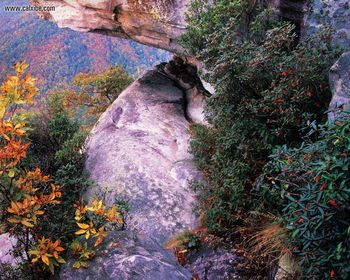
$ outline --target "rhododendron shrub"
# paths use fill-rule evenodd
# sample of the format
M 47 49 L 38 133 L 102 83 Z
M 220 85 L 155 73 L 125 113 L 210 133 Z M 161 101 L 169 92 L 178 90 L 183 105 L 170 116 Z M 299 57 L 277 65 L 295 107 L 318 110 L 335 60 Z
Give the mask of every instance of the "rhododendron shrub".
M 254 237 L 253 232 L 261 222 L 261 217 L 274 213 L 273 223 L 279 223 L 283 215 L 292 215 L 300 205 L 297 203 L 284 210 L 285 205 L 278 195 L 274 196 L 276 189 L 271 186 L 264 188 L 259 187 L 262 179 L 261 175 L 272 151 L 285 144 L 291 149 L 301 145 L 311 122 L 324 123 L 327 118 L 326 112 L 331 98 L 331 93 L 328 82 L 328 71 L 342 51 L 329 44 L 330 34 L 327 30 L 321 34 L 316 34 L 311 38 L 303 38 L 302 42 L 298 42 L 297 28 L 289 23 L 278 20 L 278 16 L 269 8 L 263 5 L 267 1 L 218 0 L 210 4 L 203 0 L 194 0 L 188 16 L 188 31 L 182 38 L 182 43 L 189 52 L 203 63 L 205 71 L 204 77 L 215 89 L 215 93 L 208 99 L 205 111 L 210 126 L 192 125 L 191 151 L 197 164 L 204 174 L 207 182 L 197 182 L 192 185 L 197 192 L 199 201 L 197 208 L 203 224 L 213 233 L 227 238 L 241 246 L 243 241 Z M 300 262 L 303 277 L 312 276 L 322 280 L 326 275 L 346 278 L 342 261 L 337 265 L 332 254 L 335 243 L 330 243 L 330 250 L 308 251 L 308 245 L 317 243 L 306 242 L 307 238 L 318 238 L 320 248 L 329 241 L 327 235 L 337 235 L 339 231 L 325 224 L 319 226 L 319 231 L 324 231 L 324 236 L 303 236 L 308 232 L 300 229 L 299 233 L 288 227 L 288 232 L 305 245 L 296 256 Z M 264 271 L 260 270 L 259 261 L 267 255 L 250 257 L 257 263 L 258 274 L 266 273 L 278 264 L 277 259 L 281 252 L 275 252 L 265 262 Z M 337 209 L 340 202 L 334 197 L 325 195 L 323 203 L 332 210 Z M 309 223 L 307 218 L 294 216 L 293 226 L 302 227 Z M 343 241 L 337 249 L 342 255 L 345 247 Z M 317 134 L 312 134 L 309 141 L 317 141 Z M 347 168 L 345 163 L 339 161 L 339 168 Z M 335 223 L 342 227 L 340 219 L 332 219 Z M 344 173 L 337 176 L 342 180 L 348 176 Z M 282 247 L 291 250 L 287 241 Z M 327 159 L 320 159 L 320 163 L 327 164 Z M 309 216 L 315 223 L 318 218 Z M 325 149 L 324 155 L 333 151 Z
M 300 266 L 302 270 L 302 276 L 314 279 L 349 279 L 350 273 L 350 210 L 349 206 L 350 198 L 350 118 L 349 120 L 317 126 L 314 124 L 309 136 L 320 134 L 318 141 L 310 141 L 310 137 L 299 147 L 295 148 L 284 146 L 276 150 L 271 156 L 272 160 L 265 167 L 263 179 L 258 189 L 264 198 L 266 203 L 270 204 L 271 211 L 282 211 L 285 227 L 290 231 L 294 253 L 300 262 Z
M 257 203 L 258 198 L 251 191 L 274 146 L 284 144 L 297 145 L 301 143 L 303 134 L 301 128 L 307 126 L 309 119 L 321 121 L 326 119 L 326 110 L 331 97 L 331 93 L 328 84 L 328 70 L 336 54 L 327 45 L 315 49 L 310 41 L 295 47 L 295 34 L 291 25 L 285 24 L 266 32 L 265 37 L 258 41 L 248 39 L 243 42 L 230 41 L 227 34 L 223 32 L 222 36 L 223 46 L 216 44 L 218 34 L 214 32 L 208 40 L 208 46 L 197 55 L 207 66 L 208 72 L 206 76 L 215 87 L 216 93 L 207 102 L 206 114 L 211 127 L 196 125 L 192 126 L 193 138 L 191 147 L 198 165 L 205 172 L 208 182 L 202 189 L 200 195 L 207 224 L 211 230 L 218 232 L 228 230 L 236 221 L 235 212 L 243 210 L 248 211 L 261 209 L 265 206 Z

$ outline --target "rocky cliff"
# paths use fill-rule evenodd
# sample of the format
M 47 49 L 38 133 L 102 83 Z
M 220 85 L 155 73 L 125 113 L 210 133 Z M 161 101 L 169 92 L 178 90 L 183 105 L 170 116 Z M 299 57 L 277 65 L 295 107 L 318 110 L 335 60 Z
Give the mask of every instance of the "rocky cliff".
M 41 16 L 55 22 L 61 27 L 68 27 L 77 31 L 90 32 L 96 32 L 119 37 L 128 38 L 147 45 L 153 46 L 175 52 L 183 52 L 177 41 L 179 37 L 186 29 L 185 16 L 190 0 L 48 0 L 30 0 L 34 5 L 51 6 L 55 6 L 55 11 L 49 12 L 40 12 Z
M 40 13 L 43 18 L 54 21 L 61 27 L 67 27 L 78 31 L 89 32 L 94 32 L 131 39 L 144 44 L 168 50 L 177 53 L 184 53 L 178 42 L 180 35 L 186 31 L 186 16 L 191 0 L 30 0 L 33 5 L 54 6 L 56 11 Z M 335 1 L 321 0 L 310 1 L 304 0 L 263 0 L 265 5 L 273 7 L 277 15 L 296 24 L 300 34 L 304 36 L 326 28 L 330 28 L 336 30 L 334 43 L 350 44 L 350 27 L 348 19 L 350 11 L 348 0 Z

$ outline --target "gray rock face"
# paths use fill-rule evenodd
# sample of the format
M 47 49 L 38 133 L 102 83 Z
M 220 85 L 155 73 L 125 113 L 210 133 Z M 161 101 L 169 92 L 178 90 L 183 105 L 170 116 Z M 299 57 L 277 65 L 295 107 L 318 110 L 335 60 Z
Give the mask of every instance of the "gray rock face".
M 209 247 L 204 245 L 198 251 L 194 251 L 189 254 L 188 259 L 188 263 L 184 266 L 201 280 L 225 280 L 242 279 L 239 274 L 239 269 L 237 269 L 237 264 L 241 262 L 242 258 L 236 255 L 230 251 L 223 248 L 215 249 Z
M 330 112 L 328 113 L 329 118 L 333 120 L 342 116 L 341 112 L 334 109 L 339 108 L 346 110 L 350 110 L 350 51 L 342 55 L 335 63 L 331 68 L 329 74 L 330 85 L 333 95 L 329 108 Z M 344 116 L 349 117 L 349 114 Z
M 90 32 L 96 32 L 104 34 L 126 38 L 130 38 L 141 43 L 179 53 L 183 50 L 177 42 L 178 37 L 185 31 L 185 16 L 190 0 L 84 0 L 30 0 L 32 4 L 40 6 L 54 6 L 56 10 L 49 12 L 40 12 L 41 16 L 57 23 L 59 27 L 68 27 L 77 31 Z
M 318 32 L 325 28 L 331 28 L 333 31 L 333 37 L 332 42 L 339 45 L 343 47 L 350 47 L 350 2 L 347 0 L 314 0 L 310 1 L 305 15 L 303 26 L 303 30 L 304 36 Z
M 12 254 L 12 250 L 16 247 L 17 242 L 16 238 L 12 237 L 7 233 L 2 233 L 4 234 L 0 234 L 0 264 L 5 264 L 14 265 L 18 263 L 20 259 L 16 259 Z
M 181 58 L 177 57 L 168 63 L 158 66 L 159 70 L 167 76 L 176 82 L 178 86 L 182 89 L 185 95 L 185 110 L 186 118 L 191 122 L 203 124 L 207 124 L 204 114 L 204 110 L 206 97 L 208 97 L 211 95 L 204 86 L 201 79 L 199 77 L 197 71 L 197 67 L 193 65 L 185 63 Z
M 62 269 L 60 275 L 60 279 L 69 280 L 90 280 L 94 279 L 103 280 L 111 279 L 116 280 L 176 280 L 187 280 L 191 279 L 191 273 L 179 265 L 171 254 L 165 250 L 156 242 L 151 239 L 147 236 L 139 236 L 132 232 L 128 231 L 115 232 L 110 233 L 104 242 L 100 251 L 99 256 L 92 260 L 88 269 L 76 269 L 72 268 L 72 260 L 67 263 Z
M 170 79 L 157 71 L 151 71 L 127 88 L 101 117 L 89 137 L 86 147 L 87 160 L 86 167 L 97 186 L 88 190 L 87 197 L 91 198 L 96 195 L 100 195 L 106 192 L 106 203 L 113 203 L 116 198 L 121 198 L 129 202 L 131 217 L 128 222 L 128 227 L 141 233 L 152 237 L 161 244 L 173 235 L 187 228 L 193 228 L 196 224 L 196 220 L 192 210 L 192 204 L 195 198 L 189 188 L 189 181 L 201 177 L 193 164 L 191 155 L 188 151 L 189 133 L 189 123 L 185 117 L 185 99 L 184 92 Z

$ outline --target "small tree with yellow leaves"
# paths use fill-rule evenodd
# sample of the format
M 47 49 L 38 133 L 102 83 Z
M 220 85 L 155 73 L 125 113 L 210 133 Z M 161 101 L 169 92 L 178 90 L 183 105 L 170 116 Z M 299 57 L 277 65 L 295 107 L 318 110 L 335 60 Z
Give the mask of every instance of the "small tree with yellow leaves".
M 17 238 L 19 248 L 25 253 L 21 255 L 29 265 L 33 275 L 43 267 L 54 273 L 54 267 L 64 262 L 63 258 L 60 256 L 64 250 L 60 245 L 59 239 L 54 241 L 40 235 L 40 225 L 42 220 L 49 220 L 46 216 L 47 209 L 53 205 L 60 203 L 61 193 L 58 186 L 52 183 L 49 177 L 41 172 L 40 167 L 33 170 L 26 170 L 20 167 L 21 160 L 26 157 L 26 151 L 30 143 L 27 136 L 28 129 L 27 122 L 29 114 L 24 111 L 25 107 L 35 104 L 35 96 L 38 90 L 35 84 L 35 79 L 29 74 L 25 75 L 28 65 L 20 61 L 14 67 L 14 75 L 7 74 L 7 80 L 2 83 L 0 101 L 0 177 L 1 211 L 2 220 L 9 234 Z M 44 266 L 36 266 L 35 263 L 42 263 Z
M 86 124 L 86 119 L 93 123 L 97 120 L 102 113 L 106 110 L 121 93 L 124 89 L 132 83 L 133 79 L 126 70 L 119 66 L 115 67 L 111 66 L 104 72 L 99 74 L 91 73 L 80 73 L 75 76 L 72 81 L 73 87 L 59 92 L 62 94 L 65 107 L 68 111 L 74 115 L 78 115 L 83 113 Z
M 101 244 L 106 236 L 108 230 L 113 229 L 123 228 L 125 224 L 125 213 L 116 206 L 106 207 L 101 200 L 95 199 L 90 206 L 82 202 L 76 203 L 68 210 L 71 214 L 72 224 L 75 210 L 76 231 L 65 227 L 63 233 L 59 224 L 65 218 L 66 214 L 57 219 L 56 214 L 68 205 L 66 201 L 62 201 L 62 194 L 60 188 L 51 177 L 43 173 L 39 167 L 29 170 L 24 167 L 23 160 L 27 155 L 27 150 L 30 144 L 28 119 L 30 115 L 27 111 L 35 104 L 35 97 L 38 91 L 35 85 L 35 79 L 29 74 L 24 75 L 29 65 L 22 62 L 14 66 L 15 75 L 8 75 L 6 81 L 1 85 L 0 106 L 0 201 L 1 219 L 8 233 L 16 238 L 18 242 L 16 250 L 24 260 L 31 272 L 31 278 L 36 279 L 46 278 L 46 273 L 54 273 L 56 268 L 65 263 L 63 256 L 66 246 L 70 245 L 73 255 L 78 256 L 78 260 L 73 264 L 75 268 L 87 267 L 89 261 L 96 255 L 95 248 Z M 89 248 L 88 242 L 81 244 L 78 239 L 71 243 L 73 235 L 83 235 L 85 239 L 94 242 L 93 248 Z

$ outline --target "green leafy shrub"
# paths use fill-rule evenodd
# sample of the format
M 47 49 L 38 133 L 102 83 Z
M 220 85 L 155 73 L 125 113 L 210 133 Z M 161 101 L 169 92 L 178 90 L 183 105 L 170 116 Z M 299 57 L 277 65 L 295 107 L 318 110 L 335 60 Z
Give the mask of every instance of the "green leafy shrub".
M 193 54 L 197 54 L 208 47 L 208 39 L 213 40 L 214 38 L 221 39 L 225 38 L 231 40 L 240 41 L 244 38 L 254 38 L 260 35 L 266 29 L 277 24 L 272 10 L 264 5 L 254 0 L 248 0 L 244 1 L 238 0 L 217 0 L 212 3 L 205 0 L 193 0 L 187 18 L 189 25 L 186 33 L 182 36 L 181 41 L 187 51 Z M 216 43 L 218 48 L 225 47 L 227 42 L 219 40 Z M 227 32 L 226 36 L 224 32 Z
M 193 125 L 191 147 L 196 162 L 206 177 L 205 183 L 196 182 L 192 185 L 197 192 L 199 200 L 197 211 L 203 217 L 202 221 L 213 233 L 229 236 L 250 224 L 254 224 L 254 213 L 272 213 L 279 223 L 282 216 L 295 245 L 295 254 L 302 270 L 302 277 L 319 279 L 336 277 L 346 279 L 348 263 L 348 224 L 346 219 L 348 200 L 348 163 L 344 157 L 335 163 L 330 139 L 336 128 L 320 128 L 317 133 L 308 134 L 303 128 L 310 125 L 310 120 L 324 124 L 331 95 L 328 83 L 328 70 L 342 51 L 329 45 L 322 34 L 298 43 L 293 25 L 283 22 L 277 22 L 272 10 L 254 1 L 226 0 L 216 0 L 213 5 L 207 5 L 202 1 L 194 1 L 188 18 L 189 28 L 181 40 L 185 48 L 202 62 L 206 71 L 203 77 L 215 87 L 215 94 L 207 100 L 206 113 L 209 126 Z M 286 144 L 288 153 L 295 153 L 313 147 L 316 151 L 305 162 L 295 154 L 290 162 L 284 158 L 283 164 L 290 164 L 295 171 L 291 177 L 282 178 L 282 163 L 275 161 L 266 167 L 272 151 Z M 313 171 L 307 171 L 322 184 L 331 185 L 334 191 L 315 191 L 316 186 L 305 181 L 303 168 L 309 164 Z M 279 173 L 280 180 L 290 180 L 288 188 L 293 189 L 292 183 L 299 187 L 294 192 L 272 185 Z M 280 247 L 291 251 L 289 241 Z M 310 146 L 301 145 L 307 135 Z M 260 177 L 264 169 L 269 171 L 264 178 Z M 331 172 L 328 168 L 339 168 L 338 172 Z M 301 199 L 310 204 L 305 209 Z M 304 215 L 306 210 L 308 217 L 299 217 L 297 213 Z M 318 204 L 321 198 L 324 208 Z M 321 132 L 322 138 L 317 140 Z M 248 228 L 246 232 L 254 230 Z M 324 175 L 328 177 L 321 180 Z
M 84 145 L 85 140 L 88 135 L 88 131 L 79 131 L 77 132 L 71 136 L 71 138 L 66 140 L 60 148 L 55 154 L 56 165 L 59 166 L 65 165 L 70 163 L 71 164 L 81 164 L 81 163 L 83 156 L 82 156 Z
M 290 232 L 294 245 L 294 252 L 300 264 L 302 271 L 302 277 L 310 279 L 327 279 L 331 278 L 348 279 L 350 275 L 350 210 L 349 206 L 350 196 L 350 160 L 349 156 L 350 146 L 350 120 L 343 122 L 329 123 L 316 127 L 315 124 L 308 137 L 316 133 L 321 135 L 318 141 L 313 142 L 309 140 L 296 149 L 286 146 L 276 150 L 271 157 L 272 161 L 266 165 L 264 179 L 258 190 L 266 189 L 271 201 L 278 201 L 279 207 L 274 209 L 282 210 L 285 226 Z
M 63 106 L 63 101 L 58 94 L 53 94 L 49 100 L 49 105 L 48 114 L 49 112 L 48 127 L 49 135 L 53 143 L 59 148 L 79 130 L 79 124 L 76 120 L 69 117 L 68 113 Z
M 245 1 L 220 0 L 212 7 L 201 8 L 194 3 L 194 7 L 200 10 L 199 15 L 196 10 L 189 19 L 190 27 L 188 32 L 183 38 L 184 45 L 203 62 L 208 73 L 204 76 L 215 88 L 215 94 L 208 101 L 206 112 L 211 127 L 193 126 L 192 151 L 199 166 L 205 173 L 208 183 L 199 187 L 200 210 L 205 213 L 205 222 L 212 231 L 225 233 L 237 222 L 236 215 L 237 211 L 258 210 L 265 205 L 257 205 L 257 199 L 251 191 L 273 147 L 284 143 L 295 145 L 301 142 L 302 136 L 299 128 L 306 125 L 308 119 L 322 120 L 331 95 L 327 81 L 329 67 L 338 53 L 325 44 L 316 48 L 311 40 L 295 46 L 295 36 L 292 25 L 285 23 L 275 23 L 272 16 L 261 6 Z M 275 28 L 267 30 L 271 25 Z
M 48 173 L 53 173 L 58 169 L 57 161 L 55 157 L 56 153 L 61 149 L 65 142 L 70 140 L 76 133 L 79 133 L 79 123 L 74 119 L 69 116 L 67 111 L 64 107 L 62 97 L 58 94 L 52 94 L 48 100 L 46 109 L 34 115 L 30 121 L 32 129 L 31 128 L 30 135 L 31 145 L 28 151 L 28 155 L 23 164 L 25 168 L 33 168 L 39 165 L 42 169 L 44 171 Z M 72 154 L 76 154 L 73 150 Z

